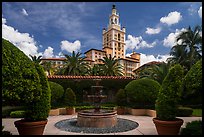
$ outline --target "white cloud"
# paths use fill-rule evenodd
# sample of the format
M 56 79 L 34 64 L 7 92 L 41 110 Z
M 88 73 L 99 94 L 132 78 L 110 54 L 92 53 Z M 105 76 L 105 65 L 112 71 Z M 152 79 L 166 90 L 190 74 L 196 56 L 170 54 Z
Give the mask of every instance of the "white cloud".
M 126 49 L 132 49 L 130 50 L 137 48 L 135 49 L 146 48 L 151 48 L 155 46 L 156 45 L 156 41 L 155 41 L 152 43 L 147 43 L 147 42 L 143 40 L 142 36 L 137 37 L 131 36 L 133 35 L 128 35 L 128 37 L 126 41 Z
M 52 58 L 54 56 L 53 53 L 53 48 L 49 46 L 47 49 L 46 48 L 43 54 L 43 58 Z
M 74 51 L 76 52 L 80 50 L 81 44 L 79 40 L 77 40 L 73 43 L 70 42 L 66 40 L 62 41 L 61 42 L 61 46 L 60 44 L 61 50 L 64 50 L 71 53 Z
M 171 12 L 167 15 L 169 16 L 167 16 L 160 18 L 160 22 L 165 23 L 169 25 L 175 24 L 179 22 L 182 18 L 181 14 L 179 12 L 175 11 L 173 12 Z
M 6 24 L 6 19 L 2 17 L 2 25 L 5 24 Z
M 166 54 L 167 55 L 157 55 L 156 57 L 153 55 L 148 55 L 140 53 L 140 66 L 142 66 L 142 65 L 147 63 L 150 62 L 154 61 L 163 62 L 164 61 L 165 63 L 168 57 L 169 59 L 170 55 Z
M 5 20 L 2 16 L 2 38 L 3 38 L 9 41 L 21 50 L 29 57 L 30 57 L 29 54 L 31 54 L 33 56 L 38 54 L 37 49 L 38 51 L 38 46 L 37 48 L 36 43 L 33 37 L 32 37 L 27 33 L 22 33 L 17 31 L 19 30 L 16 30 L 12 27 L 5 24 L 6 22 L 6 18 Z
M 163 44 L 166 48 L 167 47 L 172 47 L 177 44 L 176 37 L 182 32 L 186 31 L 186 29 L 184 28 L 180 29 L 181 30 L 177 29 L 176 29 L 175 33 L 170 33 L 165 39 L 164 37 Z M 181 40 L 177 43 L 180 44 L 181 44 Z
M 132 57 L 130 55 L 133 53 L 128 53 L 124 56 L 128 57 Z
M 147 27 L 146 30 L 146 32 L 144 32 L 151 35 L 152 34 L 156 34 L 160 33 L 161 29 L 162 28 L 155 28 L 157 29 Z
M 199 17 L 202 18 L 202 6 L 201 6 L 198 11 Z
M 28 14 L 26 10 L 24 9 L 23 8 L 21 13 L 26 16 L 28 16 Z

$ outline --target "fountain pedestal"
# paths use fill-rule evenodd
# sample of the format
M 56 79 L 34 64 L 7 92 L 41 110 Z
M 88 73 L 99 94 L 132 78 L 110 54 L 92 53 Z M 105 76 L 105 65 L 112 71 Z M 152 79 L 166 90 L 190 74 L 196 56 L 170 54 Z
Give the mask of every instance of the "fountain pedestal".
M 81 127 L 92 127 L 103 128 L 112 127 L 116 125 L 117 123 L 117 111 L 112 110 L 108 110 L 102 109 L 100 107 L 101 100 L 107 97 L 108 96 L 102 95 L 102 90 L 103 86 L 99 86 L 99 81 L 101 81 L 97 79 L 96 82 L 96 86 L 91 86 L 93 90 L 94 88 L 95 94 L 86 96 L 93 101 L 95 106 L 94 109 L 88 110 L 83 110 L 79 112 L 78 111 L 77 118 L 77 125 Z

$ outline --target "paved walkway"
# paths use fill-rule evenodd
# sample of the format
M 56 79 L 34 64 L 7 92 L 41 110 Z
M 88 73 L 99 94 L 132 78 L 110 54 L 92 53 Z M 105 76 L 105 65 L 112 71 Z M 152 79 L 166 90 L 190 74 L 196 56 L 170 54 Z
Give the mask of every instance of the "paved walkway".
M 103 134 L 98 134 L 84 133 L 80 133 L 68 132 L 57 129 L 54 125 L 57 122 L 65 119 L 76 118 L 76 114 L 74 115 L 67 115 L 53 116 L 49 116 L 48 118 L 48 122 L 46 126 L 44 131 L 44 135 L 157 135 L 157 132 L 154 124 L 152 120 L 154 118 L 152 117 L 146 116 L 142 116 L 124 115 L 118 115 L 118 118 L 122 118 L 131 120 L 136 121 L 139 125 L 137 128 L 126 132 L 111 133 Z M 19 135 L 17 130 L 14 125 L 14 121 L 19 120 L 19 118 L 3 118 L 2 120 L 2 124 L 4 127 L 5 125 L 4 130 L 9 131 L 14 135 Z M 189 122 L 195 120 L 202 120 L 202 117 L 178 117 L 181 118 L 184 120 L 184 125 L 183 123 L 182 127 L 185 127 L 187 122 Z

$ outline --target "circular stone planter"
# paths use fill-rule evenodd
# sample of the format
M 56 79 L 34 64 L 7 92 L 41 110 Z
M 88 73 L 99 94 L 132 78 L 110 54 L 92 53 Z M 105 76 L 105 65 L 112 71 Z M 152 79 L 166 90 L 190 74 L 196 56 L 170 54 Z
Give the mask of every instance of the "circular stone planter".
M 100 112 L 99 113 L 95 113 L 94 110 L 84 110 L 79 112 L 78 111 L 77 120 L 77 125 L 81 127 L 99 127 L 97 128 L 111 127 L 115 126 L 117 123 L 117 111 L 109 110 L 100 110 Z

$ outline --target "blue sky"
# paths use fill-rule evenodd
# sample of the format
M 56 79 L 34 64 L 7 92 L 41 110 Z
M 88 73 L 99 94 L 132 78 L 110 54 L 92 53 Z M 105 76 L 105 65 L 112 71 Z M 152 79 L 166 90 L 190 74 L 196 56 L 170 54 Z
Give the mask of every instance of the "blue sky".
M 169 54 L 171 48 L 175 43 L 175 37 L 182 31 L 189 26 L 194 27 L 202 24 L 202 2 L 48 2 L 2 2 L 2 37 L 10 41 L 22 50 L 27 55 L 41 55 L 44 57 L 59 57 L 63 54 L 70 54 L 73 50 L 83 53 L 91 48 L 102 49 L 102 29 L 107 28 L 109 16 L 111 13 L 112 5 L 115 4 L 120 17 L 120 24 L 126 28 L 126 52 L 128 57 L 133 50 L 141 54 L 141 65 L 150 61 L 165 61 Z

